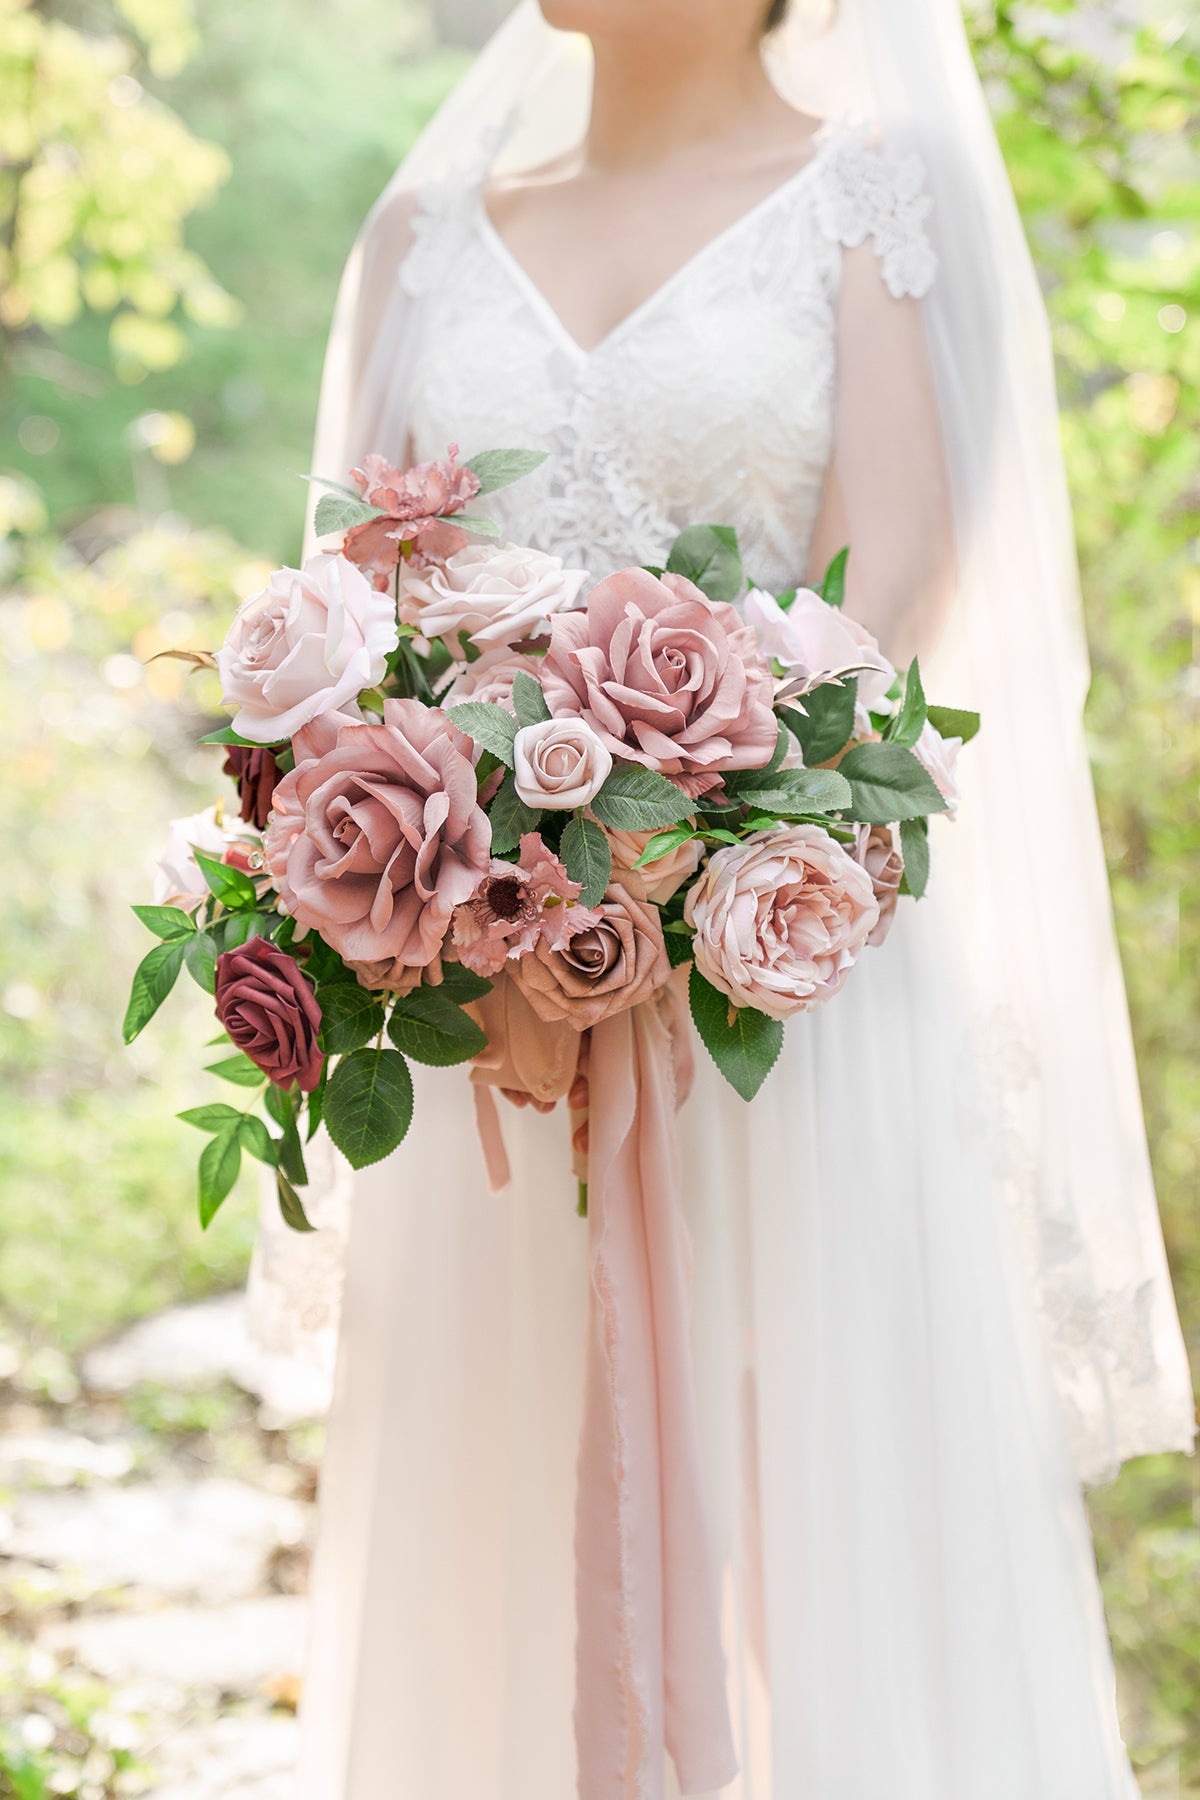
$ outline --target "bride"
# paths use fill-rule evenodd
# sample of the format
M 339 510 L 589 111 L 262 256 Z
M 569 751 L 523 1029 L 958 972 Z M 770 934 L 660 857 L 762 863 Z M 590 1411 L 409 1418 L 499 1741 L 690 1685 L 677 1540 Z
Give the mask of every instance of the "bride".
M 304 1708 L 300 1789 L 306 1800 L 648 1800 L 698 1790 L 745 1800 L 1121 1800 L 1137 1793 L 1117 1728 L 1111 1664 L 1080 1489 L 1137 1452 L 1191 1444 L 1189 1384 L 1158 1231 L 1079 719 L 1085 679 L 1045 318 L 953 0 L 842 0 L 833 22 L 752 0 L 525 0 L 433 123 L 369 219 L 346 273 L 326 367 L 316 469 L 336 479 L 371 449 L 403 460 L 504 444 L 548 451 L 540 472 L 490 501 L 507 536 L 592 571 L 659 559 L 680 526 L 706 519 L 736 526 L 748 570 L 773 591 L 816 576 L 843 542 L 852 545 L 847 606 L 901 663 L 919 648 L 934 690 L 982 710 L 985 729 L 964 760 L 958 817 L 935 827 L 932 889 L 829 1010 L 794 1022 L 779 1065 L 749 1108 L 703 1063 L 680 1119 L 692 1268 L 692 1340 L 708 1520 L 736 1769 L 669 1750 L 640 1711 L 602 1758 L 575 1744 L 574 1512 L 588 1275 L 586 1229 L 574 1214 L 566 1117 L 505 1109 L 512 1186 L 489 1194 L 462 1071 L 422 1071 L 419 1137 L 354 1182 Z M 286 1311 L 313 1243 L 265 1236 L 255 1277 L 260 1300 Z

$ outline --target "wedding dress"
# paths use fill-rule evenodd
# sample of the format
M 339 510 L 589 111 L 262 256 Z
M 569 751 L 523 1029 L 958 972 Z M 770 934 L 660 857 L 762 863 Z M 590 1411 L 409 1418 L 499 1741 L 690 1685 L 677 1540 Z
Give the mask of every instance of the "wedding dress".
M 935 821 L 932 890 L 858 966 L 837 1004 L 791 1023 L 779 1065 L 748 1107 L 703 1058 L 680 1121 L 694 1268 L 692 1334 L 710 1530 L 719 1571 L 730 1706 L 741 1770 L 726 1800 L 1126 1800 L 1137 1791 L 1120 1740 L 1099 1590 L 1066 1423 L 1070 1393 L 1057 1394 L 1020 1252 L 1020 1192 L 1035 1084 L 1015 1017 L 978 1015 L 964 971 L 950 853 L 959 822 Z M 573 1519 L 583 1385 L 586 1241 L 574 1208 L 566 1118 L 504 1109 L 513 1186 L 490 1195 L 462 1070 L 419 1070 L 411 1141 L 354 1182 L 337 1384 L 325 1468 L 299 1785 L 305 1800 L 566 1800 L 575 1792 Z M 890 294 L 923 296 L 939 280 L 920 162 L 848 125 L 826 130 L 810 163 L 706 246 L 589 352 L 576 343 L 488 222 L 478 166 L 421 192 L 398 280 L 407 330 L 378 386 L 375 447 L 427 457 L 503 444 L 547 449 L 541 471 L 486 503 L 507 534 L 600 575 L 623 563 L 659 561 L 679 527 L 700 519 L 733 524 L 754 579 L 779 589 L 802 577 L 832 442 L 837 292 L 845 246 L 870 243 Z M 1173 1355 L 1154 1256 L 1109 1294 L 1111 1376 L 1132 1393 Z M 1071 1244 L 1052 1257 L 1060 1329 L 1070 1332 Z M 931 667 L 926 686 L 948 702 L 971 702 Z M 1137 1443 L 1091 1445 L 1093 1469 Z

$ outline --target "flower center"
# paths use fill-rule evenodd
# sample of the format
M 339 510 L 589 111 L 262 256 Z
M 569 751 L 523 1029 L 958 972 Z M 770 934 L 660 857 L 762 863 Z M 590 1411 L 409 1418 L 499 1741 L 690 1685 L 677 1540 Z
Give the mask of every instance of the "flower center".
M 525 894 L 524 885 L 516 875 L 506 875 L 492 878 L 486 886 L 484 897 L 489 908 L 497 919 L 511 922 L 520 917 L 525 907 Z

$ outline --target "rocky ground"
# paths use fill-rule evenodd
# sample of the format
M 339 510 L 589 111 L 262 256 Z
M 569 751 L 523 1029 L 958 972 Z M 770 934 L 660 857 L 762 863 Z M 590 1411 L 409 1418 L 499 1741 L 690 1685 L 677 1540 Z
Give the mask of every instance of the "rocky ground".
M 231 1296 L 165 1311 L 83 1358 L 78 1367 L 45 1350 L 25 1356 L 0 1344 L 0 1792 L 21 1800 L 155 1795 L 164 1800 L 287 1800 L 296 1749 L 295 1725 L 320 1428 L 305 1419 L 305 1388 L 265 1379 L 245 1344 L 240 1297 Z

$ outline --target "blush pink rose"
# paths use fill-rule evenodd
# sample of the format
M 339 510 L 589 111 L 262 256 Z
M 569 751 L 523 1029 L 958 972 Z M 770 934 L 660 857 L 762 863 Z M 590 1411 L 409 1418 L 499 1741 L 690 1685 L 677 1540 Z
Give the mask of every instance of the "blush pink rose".
M 686 578 L 668 573 L 660 579 L 642 569 L 625 569 L 597 584 L 583 610 L 555 615 L 542 673 L 546 701 L 555 717 L 576 713 L 593 727 L 613 754 L 670 775 L 761 767 L 770 759 L 778 732 L 772 709 L 773 679 L 753 634 L 733 606 L 713 603 Z
M 441 705 L 448 710 L 455 705 L 468 700 L 499 704 L 515 716 L 515 708 L 512 701 L 513 679 L 519 671 L 541 680 L 541 660 L 529 654 L 514 653 L 495 661 L 477 661 L 461 672 L 441 697 Z
M 519 797 L 531 807 L 548 810 L 572 810 L 588 805 L 601 789 L 613 766 L 613 755 L 589 724 L 580 717 L 544 720 L 519 729 L 514 740 L 514 786 Z
M 946 817 L 954 818 L 960 796 L 956 773 L 958 757 L 963 741 L 960 737 L 944 738 L 932 723 L 927 721 L 913 746 L 913 753 L 929 773 L 946 803 Z
M 383 514 L 347 531 L 341 553 L 360 568 L 379 591 L 387 590 L 403 553 L 402 544 L 411 543 L 423 556 L 448 555 L 468 541 L 460 529 L 444 523 L 478 493 L 481 484 L 474 472 L 457 464 L 458 446 L 450 445 L 446 459 L 421 464 L 403 471 L 375 452 L 364 457 L 362 466 L 352 471 L 352 477 L 366 503 L 381 508 Z
M 314 930 L 350 963 L 387 967 L 386 987 L 404 982 L 404 971 L 425 969 L 439 957 L 455 907 L 470 898 L 488 871 L 491 827 L 477 800 L 470 741 L 438 710 L 409 699 L 388 699 L 382 719 L 361 723 L 339 716 L 321 718 L 295 738 L 296 767 L 277 786 L 265 851 L 278 888 L 280 909 Z
M 498 545 L 471 545 L 454 553 L 443 563 L 426 568 L 407 568 L 400 578 L 399 617 L 429 639 L 440 638 L 455 657 L 463 656 L 462 639 L 466 639 L 485 660 L 506 655 L 517 642 L 545 633 L 551 616 L 574 603 L 586 578 L 586 571 L 565 568 L 561 558 L 507 543 Z
M 312 1092 L 319 1083 L 325 1058 L 317 1043 L 322 1014 L 312 987 L 294 958 L 260 935 L 220 955 L 216 962 L 215 995 L 217 1017 L 232 1041 L 277 1085 L 289 1089 L 295 1082 L 304 1092 Z
M 715 852 L 686 898 L 685 920 L 695 931 L 693 956 L 699 972 L 737 1006 L 751 1006 L 779 1020 L 820 1005 L 836 994 L 878 922 L 879 911 L 870 876 L 821 826 L 799 825 L 759 832 Z
M 695 871 L 703 857 L 704 845 L 697 839 L 688 840 L 640 869 L 633 868 L 655 833 L 651 831 L 622 831 L 602 826 L 609 841 L 613 869 L 622 886 L 636 897 L 660 906 L 665 904 Z
M 316 716 L 352 706 L 361 692 L 382 680 L 389 653 L 397 647 L 398 633 L 392 602 L 375 590 L 355 566 L 340 556 L 319 555 L 309 559 L 302 570 L 275 570 L 266 590 L 242 603 L 217 658 L 224 702 L 237 709 L 231 724 L 238 734 L 259 744 L 284 741 Z
M 614 882 L 597 910 L 597 922 L 556 948 L 543 938 L 531 953 L 508 965 L 508 977 L 518 985 L 535 1013 L 546 1022 L 565 1021 L 581 1032 L 606 1018 L 652 997 L 669 979 L 671 971 L 657 911 Z
M 841 608 L 830 606 L 811 590 L 801 588 L 786 611 L 771 594 L 752 588 L 743 601 L 743 613 L 754 628 L 764 653 L 785 669 L 785 692 L 799 694 L 832 674 L 855 673 L 862 722 L 870 710 L 879 708 L 895 678 L 895 670 L 882 653 L 873 635 Z
M 891 825 L 858 825 L 855 858 L 871 878 L 873 890 L 879 909 L 879 919 L 867 940 L 869 946 L 876 947 L 884 943 L 894 921 L 903 871 L 903 859 Z

